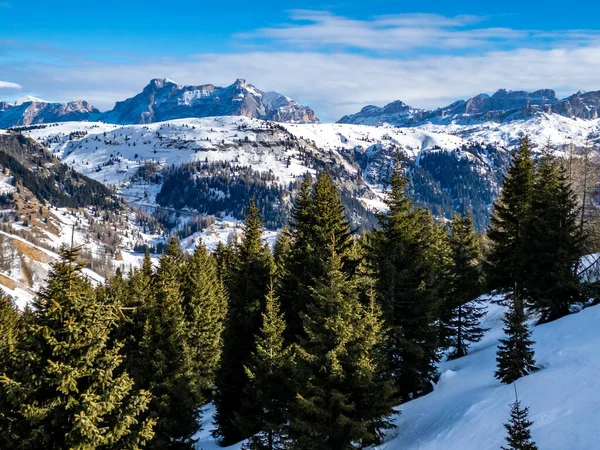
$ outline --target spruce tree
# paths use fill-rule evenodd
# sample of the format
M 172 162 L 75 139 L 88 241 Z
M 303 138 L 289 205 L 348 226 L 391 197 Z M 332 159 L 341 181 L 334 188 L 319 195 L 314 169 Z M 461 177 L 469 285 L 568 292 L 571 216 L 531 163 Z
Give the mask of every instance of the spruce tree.
M 485 331 L 479 323 L 485 314 L 485 309 L 476 298 L 482 294 L 481 279 L 481 249 L 478 237 L 474 229 L 471 214 L 461 215 L 455 214 L 450 227 L 450 237 L 451 257 L 449 288 L 441 320 L 443 331 L 442 339 L 445 345 L 454 349 L 449 357 L 454 358 L 462 357 L 467 354 L 469 344 L 480 341 Z
M 273 262 L 270 250 L 262 241 L 262 219 L 253 199 L 245 219 L 242 241 L 235 249 L 226 281 L 226 286 L 229 297 L 229 301 L 223 340 L 223 349 L 220 366 L 217 372 L 215 400 L 216 412 L 215 417 L 216 429 L 214 433 L 220 440 L 223 446 L 230 445 L 254 434 L 259 430 L 244 428 L 251 418 L 260 412 L 260 405 L 252 404 L 247 398 L 249 380 L 244 368 L 250 363 L 252 353 L 255 348 L 254 336 L 258 334 L 261 327 L 261 315 L 273 271 Z
M 138 384 L 152 392 L 151 416 L 157 419 L 154 438 L 148 445 L 149 449 L 184 448 L 193 448 L 193 436 L 199 429 L 200 408 L 203 400 L 196 384 L 194 354 L 189 346 L 188 330 L 180 284 L 181 267 L 176 254 L 168 252 L 161 256 L 158 269 L 153 277 L 151 303 L 148 308 L 144 331 L 139 347 L 139 357 L 132 371 Z
M 355 443 L 363 445 L 374 442 L 374 436 L 381 428 L 389 425 L 386 420 L 392 411 L 390 404 L 390 383 L 386 381 L 380 384 L 377 378 L 377 347 L 381 338 L 382 325 L 376 313 L 370 313 L 360 304 L 355 283 L 343 271 L 343 263 L 332 245 L 328 247 L 331 255 L 325 263 L 325 269 L 307 302 L 306 312 L 301 315 L 306 336 L 300 339 L 297 349 L 296 378 L 299 382 L 297 398 L 291 409 L 289 426 L 290 448 L 301 450 L 342 450 L 354 448 Z
M 76 261 L 76 250 L 62 248 L 60 261 L 54 264 L 46 286 L 36 298 L 24 332 L 18 343 L 14 367 L 9 374 L 0 377 L 0 384 L 5 396 L 1 415 L 5 416 L 7 404 L 13 420 L 0 433 L 6 448 L 22 449 L 37 448 L 52 449 L 141 448 L 152 438 L 154 421 L 150 419 L 140 419 L 150 400 L 149 392 L 133 390 L 133 381 L 127 373 L 115 374 L 122 362 L 119 343 L 111 343 L 109 336 L 119 317 L 116 305 L 99 301 L 91 285 L 81 275 L 82 267 Z
M 528 265 L 530 261 L 524 249 L 526 225 L 529 220 L 532 194 L 535 178 L 535 166 L 532 156 L 529 139 L 525 137 L 520 141 L 519 148 L 513 156 L 513 160 L 504 181 L 501 193 L 494 205 L 488 235 L 491 245 L 490 251 L 485 262 L 486 280 L 490 288 L 517 297 L 524 297 L 524 284 L 531 271 Z
M 221 282 L 225 284 L 229 274 L 232 264 L 234 260 L 234 251 L 233 246 L 229 245 L 225 245 L 223 242 L 219 241 L 215 250 L 212 255 L 216 262 L 217 266 L 217 275 Z
M 428 392 L 437 374 L 437 363 L 439 359 L 439 327 L 436 323 L 440 309 L 440 287 L 437 273 L 441 263 L 435 249 L 444 244 L 437 241 L 438 236 L 431 214 L 413 205 L 410 183 L 399 157 L 397 156 L 390 180 L 391 189 L 386 200 L 390 211 L 380 216 L 380 228 L 372 238 L 372 246 L 369 252 L 369 263 L 375 279 L 377 294 L 390 335 L 388 346 L 388 359 L 399 393 L 403 400 Z
M 0 292 L 0 374 L 9 363 L 10 357 L 14 349 L 17 339 L 18 332 L 20 327 L 20 319 L 17 311 L 13 305 L 11 298 L 5 295 L 1 289 Z
M 308 298 L 311 289 L 324 271 L 324 263 L 328 258 L 328 248 L 331 242 L 335 242 L 336 250 L 342 261 L 343 270 L 349 274 L 353 274 L 357 264 L 348 251 L 352 245 L 352 233 L 348 222 L 344 214 L 344 207 L 337 189 L 330 174 L 324 172 L 319 177 L 313 189 L 311 186 L 311 179 L 306 177 L 295 200 L 290 228 L 291 245 L 286 259 L 284 273 L 280 283 L 279 294 L 288 325 L 286 333 L 288 341 L 292 342 L 304 333 L 300 316 L 305 310 L 304 298 Z
M 521 406 L 520 402 L 517 398 L 511 406 L 510 421 L 504 425 L 507 432 L 507 438 L 506 436 L 507 446 L 505 447 L 501 447 L 502 450 L 537 450 L 538 447 L 533 440 L 531 434 L 530 429 L 533 424 L 533 422 L 528 419 L 529 409 Z
M 277 284 L 280 284 L 281 280 L 285 279 L 287 272 L 286 263 L 289 258 L 291 249 L 291 238 L 290 231 L 287 227 L 283 227 L 279 232 L 273 249 L 273 255 L 276 273 Z
M 523 311 L 524 309 L 520 304 L 520 299 L 516 298 L 511 305 L 504 318 L 504 330 L 506 337 L 500 340 L 500 344 L 497 351 L 497 369 L 494 376 L 506 385 L 514 382 L 521 377 L 526 375 L 535 370 L 534 352 L 533 347 L 534 343 L 531 339 L 531 332 L 528 327 L 526 321 L 526 317 Z
M 184 310 L 187 322 L 188 332 L 188 346 L 193 364 L 192 372 L 195 378 L 194 384 L 199 391 L 203 401 L 211 397 L 214 384 L 215 374 L 220 360 L 222 347 L 222 337 L 227 307 L 227 300 L 222 282 L 218 277 L 216 260 L 209 254 L 205 246 L 199 241 L 194 253 L 185 267 L 182 288 L 183 292 Z
M 292 365 L 292 354 L 291 347 L 285 346 L 283 334 L 286 326 L 284 318 L 280 311 L 278 299 L 274 295 L 274 290 L 272 285 L 266 297 L 265 309 L 262 315 L 262 326 L 259 334 L 255 338 L 256 348 L 248 364 L 245 369 L 250 381 L 247 387 L 247 399 L 256 405 L 260 405 L 260 410 L 257 415 L 246 419 L 253 422 L 245 427 L 260 430 L 256 435 L 252 436 L 243 448 L 250 450 L 275 450 L 287 448 L 287 439 L 283 428 L 288 417 L 288 411 L 294 390 L 291 373 Z
M 109 281 L 107 294 L 122 306 L 123 317 L 114 333 L 115 339 L 123 342 L 123 353 L 125 357 L 124 368 L 134 376 L 134 381 L 138 381 L 136 374 L 139 368 L 144 367 L 143 356 L 140 351 L 140 345 L 146 331 L 145 330 L 150 312 L 154 307 L 154 292 L 152 287 L 153 277 L 153 269 L 150 254 L 148 249 L 145 254 L 141 268 L 137 268 L 132 271 L 126 281 L 125 290 L 121 287 L 120 283 L 115 284 Z
M 580 258 L 583 253 L 583 243 L 576 198 L 570 186 L 565 168 L 551 155 L 551 148 L 547 148 L 542 156 L 533 188 L 530 212 L 530 219 L 525 229 L 525 250 L 530 260 L 529 265 L 531 270 L 525 284 L 530 307 L 540 313 L 540 322 L 552 321 L 570 313 L 570 307 L 575 304 L 581 302 L 580 281 L 577 273 Z

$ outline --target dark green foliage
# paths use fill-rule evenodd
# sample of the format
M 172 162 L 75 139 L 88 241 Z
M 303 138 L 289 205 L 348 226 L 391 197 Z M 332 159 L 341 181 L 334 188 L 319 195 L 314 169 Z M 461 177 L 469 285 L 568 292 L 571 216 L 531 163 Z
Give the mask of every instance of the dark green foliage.
M 0 373 L 4 373 L 4 369 L 9 363 L 9 357 L 13 352 L 17 339 L 17 335 L 20 328 L 20 320 L 19 315 L 12 303 L 11 298 L 5 295 L 0 288 Z
M 228 278 L 234 259 L 235 255 L 232 246 L 228 246 L 219 241 L 219 242 L 212 256 L 216 260 L 217 274 L 219 279 L 222 282 Z
M 324 272 L 311 292 L 306 310 L 302 315 L 305 337 L 301 338 L 297 347 L 296 379 L 299 383 L 296 401 L 291 409 L 289 432 L 292 449 L 313 450 L 338 450 L 354 448 L 353 443 L 365 445 L 375 442 L 381 429 L 390 426 L 386 419 L 392 412 L 390 396 L 392 392 L 390 381 L 378 379 L 378 348 L 384 328 L 375 302 L 371 302 L 370 308 L 365 308 L 359 303 L 356 285 L 344 272 L 341 258 L 330 244 L 330 257 L 325 262 Z
M 566 171 L 560 163 L 551 155 L 551 148 L 547 148 L 541 159 L 532 192 L 530 211 L 530 219 L 525 228 L 525 240 L 524 249 L 529 258 L 530 270 L 524 286 L 531 307 L 540 313 L 540 322 L 551 321 L 569 314 L 571 305 L 581 302 L 580 282 L 577 272 L 580 258 L 583 253 L 583 238 L 580 227 L 576 196 L 571 189 Z
M 476 298 L 482 294 L 481 277 L 481 246 L 477 235 L 474 230 L 470 214 L 460 216 L 456 213 L 450 227 L 450 242 L 451 254 L 450 273 L 448 287 L 448 294 L 442 309 L 441 321 L 442 327 L 442 341 L 445 347 L 453 347 L 451 358 L 457 358 L 466 355 L 470 343 L 478 342 L 482 338 L 485 331 L 480 325 L 480 320 L 485 314 L 485 309 Z
M 289 258 L 291 250 L 291 237 L 290 230 L 285 226 L 278 234 L 273 250 L 273 255 L 276 272 L 276 277 L 279 282 L 286 277 L 286 262 Z
M 195 378 L 195 388 L 200 390 L 203 400 L 211 397 L 215 374 L 220 360 L 222 347 L 222 336 L 227 308 L 227 300 L 222 283 L 218 276 L 216 260 L 210 255 L 202 243 L 198 243 L 194 253 L 185 266 L 182 284 L 184 307 L 188 330 L 188 347 L 193 365 L 192 371 Z
M 504 330 L 506 337 L 500 340 L 500 344 L 497 351 L 497 369 L 494 376 L 506 385 L 514 382 L 521 377 L 526 375 L 536 370 L 535 366 L 533 345 L 535 344 L 531 339 L 531 332 L 527 325 L 523 307 L 520 303 L 520 299 L 516 298 L 511 302 L 511 306 L 504 318 Z
M 133 381 L 127 373 L 115 374 L 122 362 L 119 343 L 110 343 L 109 336 L 118 319 L 117 305 L 102 300 L 80 273 L 81 267 L 76 262 L 76 251 L 63 249 L 60 261 L 54 265 L 46 287 L 34 302 L 34 310 L 28 316 L 26 328 L 17 345 L 17 356 L 9 375 L 0 377 L 0 383 L 5 394 L 0 405 L 1 413 L 10 423 L 2 428 L 0 440 L 4 448 L 21 449 L 53 449 L 140 448 L 151 438 L 154 421 L 150 419 L 140 420 L 141 414 L 147 409 L 150 396 L 147 391 L 133 391 Z
M 523 292 L 525 280 L 531 272 L 527 266 L 528 259 L 524 249 L 526 225 L 529 219 L 532 194 L 535 178 L 535 167 L 532 157 L 529 140 L 526 136 L 521 141 L 505 179 L 500 198 L 495 202 L 488 234 L 491 244 L 491 248 L 485 263 L 486 277 L 489 288 L 499 290 L 505 293 L 511 292 L 516 297 L 523 296 Z
M 503 176 L 508 166 L 508 154 L 490 145 L 484 147 L 479 144 L 473 143 L 460 149 L 469 153 L 474 157 L 457 157 L 457 153 L 439 150 L 422 154 L 419 158 L 418 170 L 425 172 L 429 177 L 424 174 L 419 178 L 412 177 L 415 193 L 416 204 L 431 210 L 433 215 L 437 217 L 445 216 L 448 220 L 452 218 L 454 212 L 462 210 L 466 204 L 472 211 L 475 228 L 483 231 L 489 224 L 489 207 L 493 202 L 498 194 L 498 188 L 502 183 Z M 494 161 L 492 167 L 482 171 L 484 158 Z M 431 186 L 439 185 L 439 192 L 434 191 Z M 450 201 L 442 201 L 446 196 Z
M 440 278 L 438 274 L 443 256 L 438 253 L 444 246 L 443 237 L 436 228 L 430 215 L 423 210 L 414 207 L 410 194 L 410 183 L 398 158 L 390 180 L 391 190 L 386 201 L 390 211 L 380 216 L 380 229 L 373 235 L 369 258 L 369 264 L 376 280 L 377 297 L 382 306 L 384 318 L 391 334 L 388 349 L 388 360 L 400 394 L 404 400 L 429 391 L 437 372 L 439 337 L 439 328 L 436 324 L 439 312 Z
M 273 260 L 269 248 L 262 243 L 262 223 L 259 211 L 252 200 L 245 221 L 242 242 L 235 249 L 224 282 L 229 296 L 229 303 L 223 340 L 223 350 L 220 367 L 217 372 L 216 385 L 217 389 L 215 397 L 216 413 L 215 418 L 216 426 L 215 435 L 219 436 L 223 445 L 229 445 L 239 441 L 255 433 L 258 429 L 245 429 L 248 420 L 260 412 L 260 405 L 252 404 L 248 401 L 247 387 L 249 380 L 244 368 L 250 363 L 252 353 L 255 348 L 254 336 L 258 334 L 261 327 L 261 314 L 273 271 Z
M 234 165 L 224 162 L 214 163 L 191 163 L 176 167 L 169 168 L 164 175 L 164 181 L 156 200 L 160 205 L 181 209 L 185 207 L 192 208 L 201 213 L 213 215 L 228 214 L 240 219 L 244 217 L 246 208 L 251 198 L 255 200 L 256 204 L 263 216 L 268 228 L 280 228 L 287 219 L 286 211 L 283 200 L 289 195 L 286 190 L 275 182 L 275 175 L 268 172 L 258 172 L 249 167 Z
M 139 359 L 130 362 L 137 365 L 131 369 L 137 384 L 150 390 L 153 396 L 150 408 L 152 417 L 157 419 L 155 438 L 149 443 L 148 448 L 155 449 L 180 448 L 193 448 L 193 436 L 199 429 L 198 421 L 202 399 L 201 393 L 196 379 L 194 355 L 189 345 L 188 336 L 188 329 L 180 286 L 181 268 L 175 256 L 167 252 L 161 256 L 158 269 L 154 275 L 151 287 L 152 293 L 143 308 L 145 317 L 142 336 L 139 346 Z M 141 272 L 146 274 L 150 268 L 144 267 Z M 179 254 L 173 248 L 171 253 Z
M 262 316 L 262 325 L 259 335 L 255 337 L 256 348 L 252 355 L 248 365 L 245 369 L 250 381 L 247 387 L 248 393 L 247 397 L 254 405 L 260 405 L 260 410 L 256 416 L 244 418 L 252 422 L 247 428 L 261 430 L 242 448 L 250 450 L 274 450 L 287 448 L 287 441 L 284 429 L 284 425 L 288 417 L 288 410 L 295 390 L 292 379 L 292 353 L 291 348 L 284 345 L 285 320 L 280 311 L 278 299 L 274 295 L 272 286 L 266 296 L 265 310 Z
M 518 398 L 511 406 L 510 421 L 504 425 L 507 431 L 507 435 L 506 439 L 507 443 L 506 447 L 500 447 L 504 450 L 537 450 L 538 446 L 534 442 L 531 436 L 530 428 L 534 423 L 528 419 L 529 409 L 526 407 L 522 408 Z
M 330 175 L 324 172 L 319 178 L 313 189 L 311 189 L 311 181 L 308 177 L 304 180 L 294 204 L 290 230 L 291 244 L 285 264 L 285 271 L 280 284 L 280 297 L 288 325 L 287 336 L 292 341 L 303 332 L 301 315 L 305 310 L 306 299 L 310 296 L 311 289 L 324 272 L 325 264 L 329 257 L 328 249 L 332 242 L 342 262 L 342 270 L 348 274 L 352 274 L 357 264 L 350 256 L 348 251 L 353 243 L 349 224 L 344 215 L 344 208 L 337 189 Z

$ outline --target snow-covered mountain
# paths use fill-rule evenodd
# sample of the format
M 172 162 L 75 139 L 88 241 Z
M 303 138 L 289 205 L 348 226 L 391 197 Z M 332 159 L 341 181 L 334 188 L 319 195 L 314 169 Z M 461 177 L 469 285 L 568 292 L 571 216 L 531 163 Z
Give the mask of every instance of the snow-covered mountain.
M 241 218 L 250 196 L 257 196 L 269 227 L 276 228 L 285 222 L 291 198 L 305 173 L 314 174 L 326 168 L 339 183 L 352 220 L 358 225 L 373 223 L 373 210 L 381 209 L 382 181 L 387 179 L 394 154 L 399 150 L 407 156 L 414 177 L 418 200 L 440 216 L 451 216 L 457 194 L 450 192 L 460 185 L 471 190 L 472 204 L 481 227 L 485 225 L 492 200 L 497 193 L 509 154 L 503 149 L 471 144 L 466 138 L 436 131 L 334 124 L 291 124 L 228 116 L 197 119 L 183 119 L 143 125 L 115 125 L 102 123 L 76 122 L 49 125 L 23 132 L 44 144 L 68 165 L 92 178 L 116 188 L 126 199 L 146 208 L 190 209 L 206 214 Z M 432 173 L 445 166 L 443 173 Z
M 531 92 L 500 89 L 492 95 L 480 94 L 472 98 L 455 102 L 445 107 L 432 110 L 414 108 L 400 101 L 395 101 L 383 107 L 379 107 L 371 105 L 364 107 L 360 112 L 342 117 L 338 123 L 348 123 L 370 125 L 388 124 L 405 127 L 422 125 L 428 123 L 445 125 L 452 124 L 461 124 L 466 125 L 491 121 L 500 123 L 531 118 L 537 113 L 556 114 L 569 118 L 590 119 L 598 119 L 600 110 L 600 91 L 588 92 L 579 92 L 563 99 L 559 99 L 553 90 L 547 89 Z
M 84 101 L 75 101 L 67 103 L 52 103 L 29 96 L 19 99 L 14 103 L 0 102 L 0 129 L 56 122 L 81 121 L 100 121 L 117 124 L 143 124 L 183 118 L 197 118 L 213 116 L 242 116 L 279 122 L 302 123 L 311 123 L 319 121 L 313 110 L 300 104 L 286 96 L 275 92 L 264 92 L 242 79 L 238 79 L 230 86 L 220 87 L 209 84 L 197 86 L 182 86 L 168 79 L 153 79 L 140 93 L 131 98 L 117 102 L 112 110 L 102 113 L 91 105 Z
M 231 85 L 226 87 L 219 87 L 209 84 L 197 86 L 182 86 L 168 79 L 154 79 L 137 95 L 124 101 L 116 103 L 114 109 L 102 115 L 101 120 L 109 123 L 122 124 L 139 124 L 194 117 L 198 118 L 213 116 L 242 116 L 284 122 L 295 122 L 302 123 L 319 121 L 312 110 L 281 94 L 261 91 L 241 78 L 237 80 Z
M 74 101 L 66 103 L 52 103 L 29 96 L 18 100 L 14 103 L 0 102 L 0 129 L 18 126 L 26 126 L 44 123 L 72 121 L 95 120 L 100 116 L 100 111 L 85 101 Z
M 57 252 L 62 244 L 80 246 L 80 258 L 87 262 L 86 274 L 93 280 L 101 282 L 104 274 L 112 273 L 117 266 L 127 270 L 142 257 L 135 252 L 136 247 L 161 239 L 161 231 L 156 221 L 125 204 L 103 185 L 72 170 L 49 153 L 47 149 L 31 139 L 19 134 L 0 132 L 0 289 L 11 295 L 21 306 L 32 298 L 45 281 L 50 265 L 58 259 Z

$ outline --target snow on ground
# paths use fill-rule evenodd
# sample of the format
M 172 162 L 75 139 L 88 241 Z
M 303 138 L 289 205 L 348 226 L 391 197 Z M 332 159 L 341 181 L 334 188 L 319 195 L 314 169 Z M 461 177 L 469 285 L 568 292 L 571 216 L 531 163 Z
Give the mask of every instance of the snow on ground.
M 534 145 L 542 147 L 549 141 L 554 145 L 567 145 L 572 143 L 578 146 L 586 145 L 589 135 L 597 136 L 600 129 L 600 119 L 592 120 L 574 119 L 555 114 L 539 113 L 528 119 L 506 122 L 507 123 L 487 122 L 471 125 L 445 124 L 447 125 L 428 124 L 419 126 L 418 129 L 436 133 L 447 133 L 462 137 L 474 142 L 499 144 L 505 147 L 517 145 L 518 140 L 528 134 Z
M 243 222 L 230 217 L 223 220 L 218 219 L 211 225 L 205 229 L 186 238 L 181 241 L 182 248 L 186 251 L 191 253 L 199 242 L 202 242 L 210 251 L 214 251 L 220 242 L 226 244 L 231 240 L 241 236 L 242 232 Z M 264 230 L 262 236 L 263 242 L 273 248 L 277 237 L 277 231 L 268 230 Z
M 401 414 L 393 418 L 397 428 L 388 432 L 386 441 L 373 449 L 382 450 L 475 450 L 498 449 L 505 444 L 503 423 L 508 420 L 510 407 L 515 397 L 513 385 L 502 385 L 494 377 L 496 349 L 499 338 L 503 337 L 502 326 L 503 307 L 490 304 L 484 326 L 490 329 L 481 342 L 473 346 L 469 355 L 460 359 L 441 363 L 440 368 L 441 377 L 431 394 L 401 405 Z M 517 381 L 516 385 L 522 405 L 530 407 L 530 418 L 533 422 L 532 435 L 541 450 L 585 450 L 597 448 L 600 437 L 600 363 L 600 334 L 597 329 L 600 318 L 600 306 L 593 306 L 557 321 L 534 328 L 535 355 L 539 371 Z M 215 409 L 211 406 L 205 414 L 197 449 L 212 450 L 219 448 L 210 435 L 212 415 Z M 238 450 L 238 444 L 228 448 Z

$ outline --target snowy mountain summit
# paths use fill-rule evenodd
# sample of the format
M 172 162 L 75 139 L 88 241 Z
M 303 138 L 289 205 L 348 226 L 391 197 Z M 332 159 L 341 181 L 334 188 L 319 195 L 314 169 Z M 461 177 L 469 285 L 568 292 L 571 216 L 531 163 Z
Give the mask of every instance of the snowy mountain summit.
M 18 100 L 14 103 L 4 102 L 0 101 L 0 129 L 18 126 L 26 126 L 43 123 L 75 121 L 95 120 L 100 115 L 100 111 L 85 101 L 73 101 L 66 103 L 52 103 L 31 96 L 27 96 Z
M 570 118 L 589 119 L 597 119 L 600 114 L 600 91 L 588 92 L 580 91 L 566 98 L 559 99 L 554 91 L 550 89 L 544 89 L 533 92 L 515 91 L 500 89 L 492 95 L 480 94 L 467 100 L 459 100 L 445 107 L 432 110 L 414 108 L 400 101 L 395 101 L 382 107 L 370 105 L 363 108 L 360 112 L 342 117 L 338 123 L 370 125 L 388 124 L 403 127 L 416 126 L 430 123 L 443 125 L 454 124 L 465 125 L 490 121 L 500 123 L 529 118 L 538 113 L 556 114 Z
M 129 99 L 117 103 L 113 109 L 102 115 L 101 120 L 109 123 L 122 124 L 136 124 L 156 122 L 174 119 L 207 117 L 212 116 L 241 116 L 283 122 L 308 123 L 317 122 L 318 118 L 311 109 L 303 106 L 283 95 L 273 92 L 264 92 L 242 79 L 238 79 L 230 86 L 220 87 L 209 84 L 194 86 L 180 85 L 169 79 L 153 79 L 140 93 Z
M 314 123 L 319 121 L 313 110 L 300 104 L 286 96 L 275 92 L 264 92 L 242 79 L 237 79 L 231 86 L 221 87 L 210 84 L 195 86 L 180 85 L 168 78 L 155 78 L 140 93 L 126 100 L 117 102 L 113 109 L 103 113 L 84 101 L 75 101 L 67 103 L 52 103 L 29 96 L 23 98 L 14 103 L 0 101 L 0 129 L 18 126 L 27 126 L 45 123 L 76 121 L 100 121 L 115 124 L 143 124 L 183 118 L 198 118 L 214 116 L 242 116 L 279 122 L 300 123 Z

